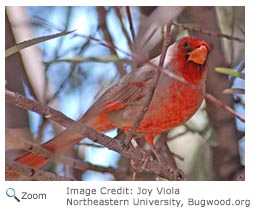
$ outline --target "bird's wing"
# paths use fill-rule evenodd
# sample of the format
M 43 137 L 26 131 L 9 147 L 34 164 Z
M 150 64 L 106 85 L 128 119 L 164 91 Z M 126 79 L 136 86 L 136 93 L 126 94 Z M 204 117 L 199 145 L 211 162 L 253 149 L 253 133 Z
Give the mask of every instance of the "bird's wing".
M 124 108 L 128 105 L 132 103 L 141 102 L 145 96 L 148 91 L 148 89 L 151 84 L 155 72 L 150 66 L 142 67 L 140 71 L 130 73 L 123 77 L 118 84 L 108 89 L 91 107 L 85 114 L 81 119 L 83 121 L 87 124 L 86 120 L 94 117 L 97 115 L 104 114 L 113 111 L 119 110 Z

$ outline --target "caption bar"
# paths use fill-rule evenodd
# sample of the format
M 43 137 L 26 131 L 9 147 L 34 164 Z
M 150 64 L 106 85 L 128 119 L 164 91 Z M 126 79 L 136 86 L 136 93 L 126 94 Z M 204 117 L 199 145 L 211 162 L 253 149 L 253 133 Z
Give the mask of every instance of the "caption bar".
M 182 196 L 182 192 L 179 188 L 171 187 L 154 187 L 150 188 L 138 187 L 134 188 L 124 187 L 104 187 L 97 188 L 78 188 L 66 187 L 66 205 L 69 206 L 170 206 L 174 207 L 181 208 L 185 206 L 208 207 L 217 206 L 233 206 L 250 207 L 250 199 L 236 199 L 229 197 L 223 199 L 217 198 L 213 199 L 186 197 Z

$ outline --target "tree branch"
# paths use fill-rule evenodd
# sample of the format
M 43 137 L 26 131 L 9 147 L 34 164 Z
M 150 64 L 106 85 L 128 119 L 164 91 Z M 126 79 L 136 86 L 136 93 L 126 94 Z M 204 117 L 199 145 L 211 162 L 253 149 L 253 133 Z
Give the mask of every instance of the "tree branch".
M 129 23 L 130 30 L 132 37 L 133 41 L 136 43 L 135 39 L 135 32 L 133 24 L 132 17 L 130 12 L 130 8 L 131 7 L 127 6 L 125 7 Z M 136 45 L 135 43 L 135 47 Z
M 18 173 L 35 180 L 44 181 L 74 181 L 74 179 L 72 178 L 60 176 L 56 174 L 44 171 L 40 169 L 36 169 L 20 163 L 16 161 L 9 161 L 11 162 L 6 162 L 5 167 L 6 172 L 6 176 L 8 176 L 8 173 Z
M 190 27 L 176 22 L 174 21 L 171 23 L 175 26 L 180 27 L 186 30 L 193 32 L 195 32 L 204 34 L 208 36 L 220 37 L 239 42 L 245 42 L 245 39 L 240 38 L 235 36 L 222 33 L 215 32 L 206 30 L 201 28 Z
M 99 20 L 100 28 L 102 31 L 104 35 L 105 39 L 108 43 L 112 44 L 114 43 L 110 33 L 106 24 L 106 12 L 104 7 L 102 6 L 98 6 L 97 9 L 99 17 Z M 122 76 L 126 74 L 126 72 L 123 67 L 121 63 L 119 62 L 117 62 L 115 63 L 120 74 Z M 114 49 L 110 49 L 111 54 L 116 55 L 118 56 L 116 50 Z

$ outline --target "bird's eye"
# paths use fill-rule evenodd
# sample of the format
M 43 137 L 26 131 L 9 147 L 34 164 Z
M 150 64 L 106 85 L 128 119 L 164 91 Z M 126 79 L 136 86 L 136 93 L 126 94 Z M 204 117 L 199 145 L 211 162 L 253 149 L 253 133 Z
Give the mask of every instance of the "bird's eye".
M 183 45 L 184 48 L 188 48 L 189 45 L 188 42 L 184 42 Z

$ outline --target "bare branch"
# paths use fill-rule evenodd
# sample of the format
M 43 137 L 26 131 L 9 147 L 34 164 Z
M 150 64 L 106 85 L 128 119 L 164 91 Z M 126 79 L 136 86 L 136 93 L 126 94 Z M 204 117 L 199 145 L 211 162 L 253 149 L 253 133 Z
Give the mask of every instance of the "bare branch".
M 100 28 L 102 31 L 107 42 L 111 44 L 113 44 L 114 43 L 110 33 L 107 26 L 106 25 L 106 12 L 103 6 L 98 6 L 97 9 L 99 17 L 100 24 Z M 121 63 L 119 62 L 117 62 L 115 63 L 119 72 L 121 76 L 125 75 L 126 73 Z M 117 55 L 117 53 L 115 49 L 111 49 L 110 48 L 111 54 Z
M 219 107 L 223 109 L 227 112 L 234 117 L 238 118 L 240 121 L 245 122 L 245 118 L 236 113 L 233 109 L 219 100 L 210 94 L 208 93 L 206 93 L 205 96 L 206 99 L 214 104 Z
M 44 181 L 74 181 L 75 179 L 67 177 L 60 176 L 56 174 L 44 171 L 40 169 L 36 169 L 20 163 L 15 161 L 10 161 L 12 162 L 6 162 L 5 167 L 6 173 L 8 177 L 8 173 L 18 173 L 35 180 Z
M 124 34 L 126 38 L 128 44 L 131 49 L 132 46 L 132 42 L 128 33 L 126 29 L 122 19 L 122 15 L 121 15 L 119 7 L 113 7 L 118 18 L 120 22 L 122 31 Z
M 232 38 L 234 36 L 235 28 L 235 8 L 237 8 L 233 6 L 232 9 L 231 13 L 232 13 L 231 29 L 231 34 Z M 235 49 L 234 40 L 231 40 L 231 48 L 230 55 L 231 53 L 230 60 L 230 67 L 233 67 L 234 65 L 234 57 Z
M 209 31 L 201 28 L 190 27 L 176 22 L 174 21 L 173 20 L 172 24 L 178 27 L 180 27 L 186 30 L 194 32 L 198 32 L 206 35 L 211 36 L 226 38 L 227 39 L 236 41 L 241 42 L 245 42 L 245 39 L 244 39 L 230 35 L 225 34 L 216 32 Z
M 7 90 L 5 92 L 5 99 L 6 103 L 14 105 L 21 108 L 35 112 L 46 118 L 50 119 L 58 123 L 61 123 L 62 126 L 66 127 L 72 124 L 73 122 L 74 121 L 60 112 L 53 109 L 36 101 L 29 99 L 22 95 L 14 92 Z
M 130 12 L 130 8 L 131 7 L 127 6 L 125 7 L 129 23 L 131 33 L 133 41 L 136 43 L 135 38 L 135 32 L 133 24 L 132 17 Z

